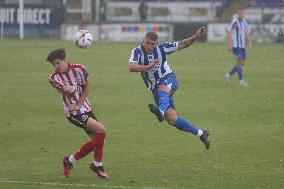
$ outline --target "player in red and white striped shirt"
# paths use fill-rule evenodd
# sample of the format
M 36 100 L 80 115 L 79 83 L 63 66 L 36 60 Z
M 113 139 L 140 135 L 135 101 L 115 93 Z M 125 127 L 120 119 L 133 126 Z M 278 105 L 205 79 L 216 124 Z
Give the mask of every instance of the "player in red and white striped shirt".
M 84 144 L 80 149 L 69 156 L 63 157 L 64 173 L 65 177 L 69 177 L 70 171 L 76 161 L 82 158 L 94 150 L 94 161 L 90 165 L 90 169 L 96 173 L 103 179 L 108 179 L 109 177 L 107 173 L 104 170 L 102 162 L 103 156 L 103 150 L 106 132 L 105 126 L 99 122 L 91 110 L 91 105 L 87 97 L 89 90 L 88 74 L 84 66 L 80 64 L 69 64 L 66 59 L 65 49 L 56 49 L 48 54 L 47 61 L 54 65 L 55 71 L 48 77 L 49 81 L 54 88 L 58 90 L 61 95 L 65 114 L 68 120 L 73 124 L 85 130 L 88 135 L 90 136 L 91 140 Z

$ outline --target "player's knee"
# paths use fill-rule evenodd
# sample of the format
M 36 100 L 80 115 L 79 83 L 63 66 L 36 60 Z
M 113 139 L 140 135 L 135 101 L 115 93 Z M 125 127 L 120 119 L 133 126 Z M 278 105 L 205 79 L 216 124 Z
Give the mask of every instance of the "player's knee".
M 97 128 L 97 132 L 102 133 L 106 133 L 106 127 L 101 123 Z
M 169 124 L 174 126 L 176 122 L 176 118 L 173 116 L 169 116 L 165 117 L 165 118 L 168 123 Z
M 159 91 L 164 91 L 168 93 L 169 95 L 171 91 L 171 90 L 168 86 L 162 85 L 159 86 Z
M 106 129 L 104 125 L 101 123 L 99 122 L 95 124 L 91 124 L 86 126 L 86 130 L 87 130 L 91 133 L 93 134 L 98 133 L 106 133 Z
M 175 121 L 171 120 L 167 120 L 168 124 L 172 125 L 173 127 L 175 125 Z
M 244 65 L 245 64 L 244 60 L 238 60 L 237 66 L 240 67 Z

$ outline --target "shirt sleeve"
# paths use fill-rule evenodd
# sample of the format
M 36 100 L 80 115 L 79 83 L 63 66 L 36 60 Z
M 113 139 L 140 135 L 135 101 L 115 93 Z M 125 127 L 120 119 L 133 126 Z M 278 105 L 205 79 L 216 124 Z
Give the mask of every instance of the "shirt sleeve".
M 232 32 L 234 28 L 235 28 L 237 24 L 237 20 L 235 18 L 231 23 L 227 29 L 228 32 Z
M 50 83 L 53 87 L 59 91 L 61 91 L 63 88 L 64 84 L 60 81 L 57 79 L 56 78 L 54 75 L 50 75 L 48 79 Z
M 136 48 L 132 50 L 131 55 L 129 59 L 129 64 L 132 63 L 136 63 L 137 65 L 141 57 L 141 52 L 139 48 Z
M 89 74 L 86 69 L 84 65 L 80 64 L 79 63 L 79 67 L 83 75 L 83 84 L 87 84 L 85 83 L 88 82 L 88 78 Z
M 244 27 L 245 32 L 249 31 L 248 30 L 248 24 L 246 20 L 244 22 L 245 29 Z
M 178 49 L 178 42 L 163 42 L 165 43 L 161 43 L 159 46 L 163 48 L 166 54 L 168 55 L 172 53 L 177 51 Z

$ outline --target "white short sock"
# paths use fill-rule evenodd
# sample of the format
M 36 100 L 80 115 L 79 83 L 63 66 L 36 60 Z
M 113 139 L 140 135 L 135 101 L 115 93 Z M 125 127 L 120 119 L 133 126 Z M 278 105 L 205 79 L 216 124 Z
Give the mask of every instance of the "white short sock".
M 227 73 L 225 77 L 228 78 L 230 78 L 231 77 L 229 73 Z
M 101 166 L 103 166 L 103 163 L 102 162 L 98 162 L 94 160 L 93 162 L 96 167 Z
M 72 154 L 71 156 L 70 154 L 69 158 L 69 162 L 71 162 L 73 164 L 77 161 Z
M 200 137 L 203 133 L 203 131 L 199 129 L 197 135 L 198 136 Z

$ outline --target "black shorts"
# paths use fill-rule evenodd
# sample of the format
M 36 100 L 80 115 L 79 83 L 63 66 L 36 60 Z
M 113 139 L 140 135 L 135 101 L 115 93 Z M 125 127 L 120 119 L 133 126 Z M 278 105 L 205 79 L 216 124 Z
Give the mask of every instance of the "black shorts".
M 66 118 L 72 123 L 72 124 L 85 130 L 87 134 L 91 134 L 91 132 L 90 132 L 85 129 L 85 125 L 86 125 L 89 118 L 90 117 L 96 120 L 97 122 L 98 120 L 94 114 L 93 114 L 91 110 L 90 112 L 86 112 L 82 114 L 76 115 L 69 117 Z

